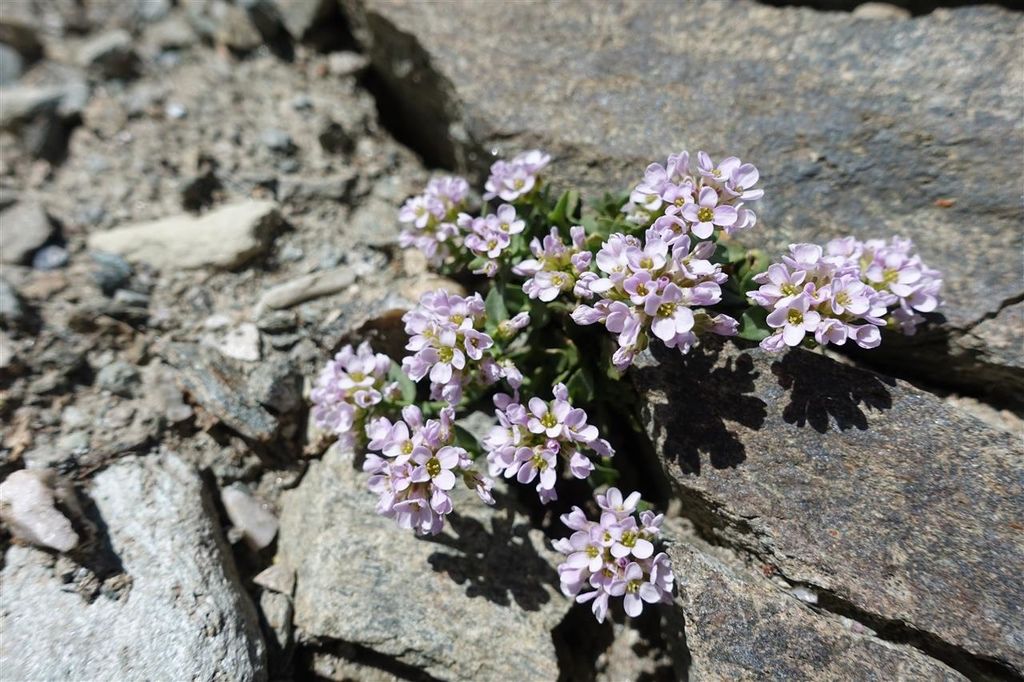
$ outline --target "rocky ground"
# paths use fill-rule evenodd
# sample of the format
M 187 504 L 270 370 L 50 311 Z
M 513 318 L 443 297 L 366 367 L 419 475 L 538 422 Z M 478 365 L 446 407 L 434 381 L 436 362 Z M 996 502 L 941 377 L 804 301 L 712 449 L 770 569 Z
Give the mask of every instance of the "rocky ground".
M 1024 597 L 1018 573 L 1024 562 L 1024 291 L 1021 284 L 1020 152 L 1024 150 L 1024 21 L 997 6 L 909 11 L 876 3 L 850 13 L 708 0 L 663 13 L 660 3 L 496 3 L 462 3 L 457 12 L 396 0 L 6 0 L 0 9 L 0 507 L 3 516 L 0 672 L 5 679 L 653 680 L 658 679 L 1019 679 L 1024 672 Z M 536 146 L 554 152 L 556 181 L 572 180 L 589 189 L 627 186 L 647 163 L 683 146 L 735 153 L 758 163 L 768 192 L 755 244 L 766 248 L 839 234 L 911 236 L 946 277 L 947 313 L 926 334 L 877 354 L 846 357 L 793 352 L 781 359 L 726 344 L 680 359 L 650 353 L 631 375 L 650 446 L 637 442 L 633 475 L 669 512 L 680 591 L 674 605 L 631 623 L 599 626 L 558 592 L 548 528 L 506 491 L 503 511 L 475 506 L 430 542 L 399 533 L 378 517 L 348 454 L 323 442 L 307 425 L 308 379 L 341 343 L 366 338 L 400 358 L 402 311 L 439 282 L 419 257 L 398 250 L 395 208 L 439 167 L 480 177 L 493 155 Z

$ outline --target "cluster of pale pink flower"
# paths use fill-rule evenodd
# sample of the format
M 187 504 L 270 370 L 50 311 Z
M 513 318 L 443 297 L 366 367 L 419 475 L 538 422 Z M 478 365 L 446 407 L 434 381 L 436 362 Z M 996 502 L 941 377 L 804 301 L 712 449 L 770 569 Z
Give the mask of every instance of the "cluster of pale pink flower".
M 596 244 L 581 225 L 567 225 L 568 192 L 552 211 L 541 175 L 551 156 L 536 149 L 493 164 L 482 195 L 484 202 L 500 201 L 493 213 L 469 216 L 469 184 L 460 177 L 432 179 L 422 194 L 409 199 L 400 209 L 401 245 L 419 248 L 433 264 L 472 265 L 474 273 L 499 278 L 486 301 L 478 292 L 465 297 L 440 290 L 428 293 L 402 318 L 409 338 L 401 370 L 412 383 L 427 380 L 438 418 L 427 418 L 417 405 L 404 405 L 400 419 L 392 420 L 412 389 L 391 360 L 364 345 L 344 348 L 323 369 L 311 394 L 316 423 L 352 447 L 365 443 L 369 487 L 378 497 L 377 512 L 420 534 L 439 534 L 454 506 L 451 492 L 460 481 L 490 505 L 495 476 L 534 486 L 543 504 L 556 499 L 558 478 L 587 479 L 596 468 L 596 459 L 615 454 L 582 407 L 572 404 L 566 384 L 555 384 L 550 401 L 540 396 L 509 357 L 517 334 L 531 324 L 529 313 L 507 314 L 505 280 L 509 273 L 522 277 L 525 296 L 570 312 L 576 325 L 602 324 L 618 343 L 611 362 L 622 371 L 655 339 L 686 354 L 707 333 L 731 337 L 740 331 L 736 318 L 710 310 L 721 302 L 728 277 L 715 242 L 757 224 L 751 203 L 762 198 L 757 168 L 732 156 L 716 164 L 705 152 L 673 154 L 665 164 L 650 164 L 617 217 L 599 216 L 622 228 Z M 752 278 L 760 288 L 747 294 L 770 328 L 761 346 L 776 351 L 812 338 L 820 344 L 878 346 L 884 326 L 910 334 L 940 302 L 941 274 L 922 263 L 908 240 L 859 240 L 849 237 L 825 245 L 794 244 L 779 262 Z M 668 556 L 656 548 L 663 516 L 647 511 L 636 513 L 640 495 L 611 488 L 595 497 L 600 521 L 589 521 L 578 506 L 561 518 L 572 534 L 554 544 L 567 558 L 558 568 L 564 594 L 590 604 L 598 620 L 605 619 L 611 598 L 621 597 L 628 616 L 640 615 L 645 603 L 670 601 L 674 578 Z M 474 441 L 457 438 L 456 411 L 504 383 L 493 396 L 496 423 L 481 443 L 488 476 L 474 467 Z M 561 225 L 529 241 L 530 257 L 514 264 L 510 258 L 526 252 L 522 236 L 540 214 Z M 604 223 L 596 223 L 602 235 L 613 231 Z M 534 396 L 520 398 L 524 384 Z
M 574 478 L 585 479 L 596 467 L 584 451 L 591 451 L 600 456 L 612 456 L 613 451 L 609 443 L 601 438 L 597 428 L 589 424 L 587 412 L 571 404 L 566 386 L 560 383 L 553 388 L 554 400 L 549 402 L 537 397 L 530 398 L 525 407 L 521 404 L 518 395 L 497 394 L 494 400 L 498 425 L 492 428 L 484 442 L 491 476 L 515 477 L 521 483 L 528 484 L 537 479 L 536 489 L 542 502 L 546 503 L 558 498 L 555 489 L 558 460 L 564 460 Z
M 766 320 L 773 333 L 760 342 L 763 348 L 773 351 L 800 345 L 809 333 L 819 345 L 842 345 L 850 341 L 863 348 L 876 348 L 881 342 L 880 328 L 887 327 L 912 335 L 923 318 L 920 313 L 934 311 L 940 303 L 941 273 L 926 266 L 913 251 L 912 241 L 903 239 L 861 241 L 849 237 L 830 241 L 825 248 L 812 244 L 793 244 L 780 263 L 772 264 L 767 271 L 754 277 L 760 288 L 747 294 L 751 301 L 769 311 Z

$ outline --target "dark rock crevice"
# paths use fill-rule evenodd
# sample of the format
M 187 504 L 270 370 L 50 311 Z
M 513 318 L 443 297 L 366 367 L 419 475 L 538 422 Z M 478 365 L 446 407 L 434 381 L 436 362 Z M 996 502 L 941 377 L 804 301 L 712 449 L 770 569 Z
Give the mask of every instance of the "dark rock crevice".
M 970 331 L 985 321 L 997 318 L 1001 313 L 1011 306 L 1024 302 L 1024 292 L 1004 300 L 995 311 L 988 313 L 972 323 L 957 331 L 965 333 Z
M 418 667 L 406 664 L 395 658 L 358 644 L 327 638 L 319 638 L 315 641 L 300 646 L 297 656 L 303 670 L 310 671 L 312 679 L 357 679 L 374 676 L 373 673 L 384 673 L 409 682 L 441 682 L 439 678 L 434 677 Z M 325 675 L 329 670 L 335 674 Z
M 344 0 L 343 7 L 354 36 L 371 59 L 371 68 L 361 81 L 376 101 L 381 124 L 397 140 L 418 154 L 428 166 L 453 170 L 464 169 L 465 150 L 455 138 L 454 132 L 463 117 L 452 83 L 432 65 L 430 56 L 414 35 L 404 32 L 381 15 L 363 10 L 358 0 Z
M 917 386 L 932 393 L 954 391 L 980 400 L 1000 409 L 1007 408 L 1019 416 L 1024 416 L 1024 360 L 1019 339 L 1019 322 L 1013 319 L 999 320 L 1011 314 L 1010 308 L 1024 304 L 1024 293 L 1004 300 L 993 310 L 964 326 L 955 328 L 945 327 L 923 331 L 920 339 L 890 334 L 877 349 L 863 350 L 852 346 L 844 350 L 846 354 L 866 366 L 912 382 Z M 1007 348 L 995 348 L 990 336 L 1005 336 Z M 1014 334 L 1018 335 L 1016 349 L 1012 348 Z M 988 327 L 1005 328 L 993 330 Z

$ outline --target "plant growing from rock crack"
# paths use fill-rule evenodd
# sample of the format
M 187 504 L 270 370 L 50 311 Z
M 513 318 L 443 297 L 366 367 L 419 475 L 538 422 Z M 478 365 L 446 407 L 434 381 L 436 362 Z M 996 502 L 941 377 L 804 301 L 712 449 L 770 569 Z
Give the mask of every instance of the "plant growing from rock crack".
M 586 210 L 575 190 L 556 195 L 541 174 L 552 159 L 536 149 L 492 165 L 477 216 L 467 180 L 440 176 L 400 208 L 401 245 L 420 249 L 439 272 L 453 276 L 483 275 L 471 283 L 483 293 L 428 292 L 404 318 L 408 354 L 399 365 L 364 345 L 343 348 L 321 373 L 312 394 L 316 422 L 351 446 L 368 450 L 364 463 L 379 513 L 420 534 L 439 534 L 453 508 L 451 492 L 460 482 L 494 505 L 492 476 L 534 486 L 543 505 L 558 499 L 559 480 L 584 479 L 597 491 L 617 479 L 609 433 L 633 415 L 622 407 L 622 374 L 654 340 L 685 354 L 707 334 L 741 337 L 773 352 L 801 344 L 878 346 L 885 328 L 911 333 L 939 303 L 940 274 L 924 265 L 908 240 L 835 239 L 825 246 L 793 244 L 779 262 L 770 264 L 762 252 L 739 247 L 734 237 L 758 224 L 751 204 L 762 198 L 757 168 L 732 156 L 716 164 L 707 154 L 681 152 L 649 167 L 627 198 L 608 194 Z M 610 487 L 584 504 L 599 515 L 594 523 L 578 505 L 560 519 L 574 533 L 554 544 L 567 558 L 558 569 L 564 594 L 591 604 L 597 620 L 604 620 L 611 597 L 622 597 L 627 615 L 639 615 L 644 604 L 669 600 L 674 580 L 667 554 L 655 551 L 662 517 L 644 509 L 636 518 L 640 495 Z M 495 425 L 479 440 L 459 424 L 458 417 L 492 402 Z

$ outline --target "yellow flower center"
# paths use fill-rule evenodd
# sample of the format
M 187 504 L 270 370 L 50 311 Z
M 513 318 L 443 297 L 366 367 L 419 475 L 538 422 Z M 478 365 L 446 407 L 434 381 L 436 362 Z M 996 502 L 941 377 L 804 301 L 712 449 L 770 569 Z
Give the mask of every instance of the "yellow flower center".
M 794 309 L 790 309 L 788 313 L 787 318 L 788 323 L 794 325 L 798 325 L 803 323 L 803 314 L 801 311 Z
M 438 351 L 438 355 L 441 362 L 446 363 L 451 362 L 454 356 L 454 351 L 451 347 L 443 346 Z
M 548 412 L 542 417 L 540 419 L 541 424 L 546 428 L 551 428 L 557 425 L 557 419 L 552 413 Z
M 714 217 L 714 212 L 712 208 L 706 207 L 702 207 L 698 209 L 697 214 L 698 220 L 701 222 L 711 222 Z
M 442 469 L 441 465 L 439 461 L 436 457 L 431 457 L 426 464 L 426 469 L 428 474 L 432 479 L 440 474 Z

